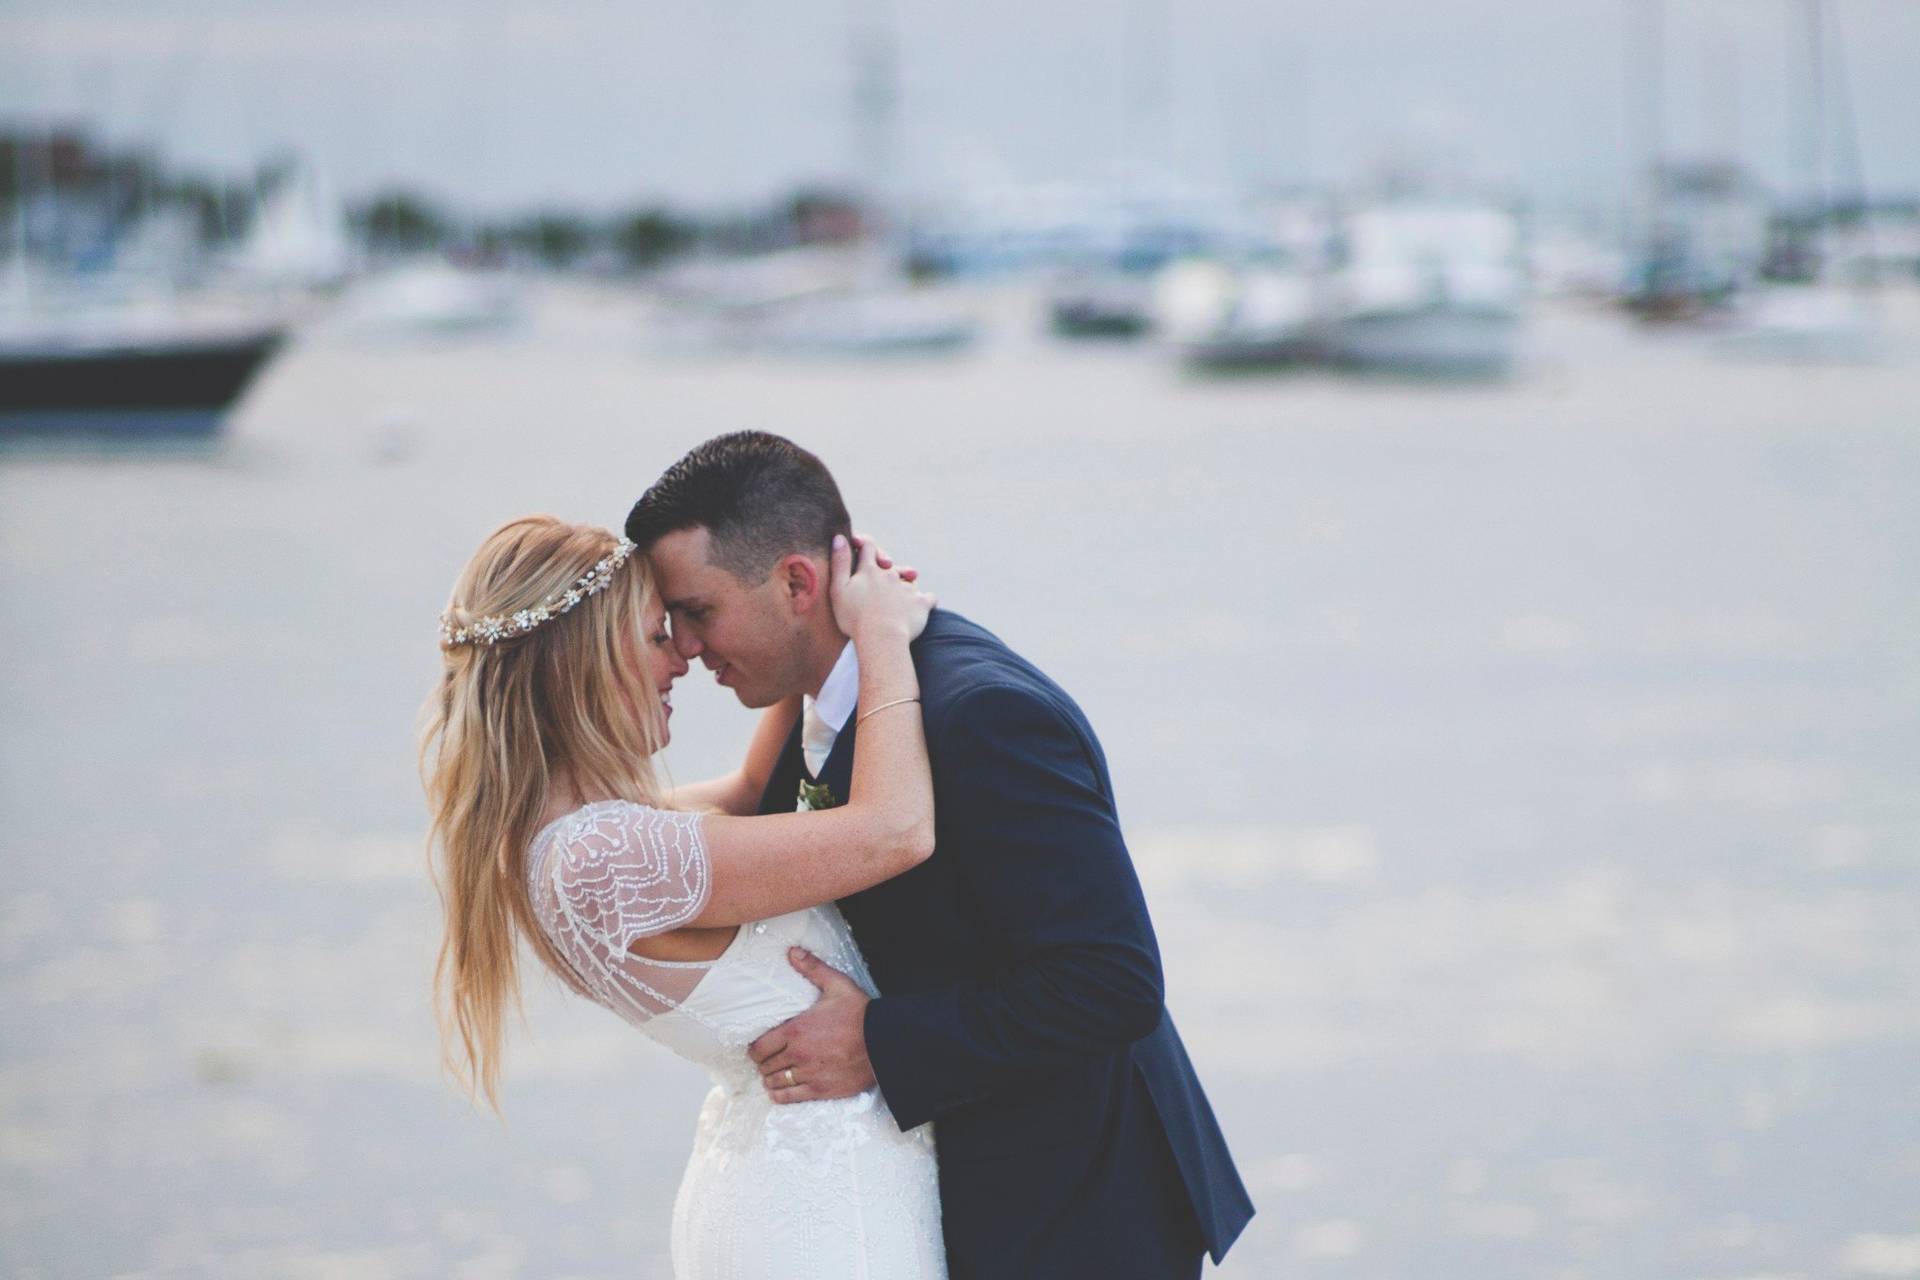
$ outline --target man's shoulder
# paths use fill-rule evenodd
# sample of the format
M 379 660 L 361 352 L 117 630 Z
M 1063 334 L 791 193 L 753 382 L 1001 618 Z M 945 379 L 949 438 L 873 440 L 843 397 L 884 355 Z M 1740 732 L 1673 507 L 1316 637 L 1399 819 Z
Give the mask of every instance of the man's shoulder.
M 1036 668 L 993 633 L 966 617 L 945 609 L 935 609 L 921 637 L 913 644 L 913 654 L 925 701 L 950 702 L 976 688 L 1000 684 L 1021 683 L 1036 676 L 1044 680 Z
M 989 630 L 950 610 L 937 609 L 914 650 L 925 713 L 931 729 L 940 726 L 956 708 L 980 700 L 1034 699 L 1078 717 L 1078 709 L 1057 683 Z

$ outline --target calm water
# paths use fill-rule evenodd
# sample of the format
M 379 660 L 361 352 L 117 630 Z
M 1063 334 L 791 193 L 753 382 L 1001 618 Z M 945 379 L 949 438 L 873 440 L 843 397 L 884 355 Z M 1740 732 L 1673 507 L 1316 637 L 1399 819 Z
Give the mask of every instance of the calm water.
M 960 360 L 856 366 L 650 355 L 631 301 L 554 292 L 525 331 L 450 345 L 372 348 L 319 334 L 272 367 L 216 446 L 108 452 L 16 447 L 0 455 L 0 857 L 0 1269 L 13 1276 L 665 1276 L 667 1216 L 705 1078 L 599 1011 L 536 979 L 509 1059 L 506 1127 L 472 1111 L 439 1079 L 427 995 L 437 910 L 424 870 L 411 723 L 435 671 L 434 616 L 461 561 L 494 523 L 530 509 L 614 524 L 659 469 L 709 433 L 756 425 L 795 435 L 833 465 L 861 524 L 921 568 L 944 602 L 997 630 L 1076 693 L 1105 739 L 1165 955 L 1171 1004 L 1261 1208 L 1221 1275 L 1609 1278 L 1920 1275 L 1920 304 L 1894 299 L 1895 356 L 1870 368 L 1729 365 L 1693 339 L 1652 339 L 1575 306 L 1541 312 L 1527 371 L 1508 386 L 1433 388 L 1318 376 L 1194 383 L 1148 351 L 1046 344 L 1017 294 L 989 299 L 1001 323 L 984 348 Z M 751 722 L 698 674 L 678 701 L 672 769 L 684 779 L 729 766 Z

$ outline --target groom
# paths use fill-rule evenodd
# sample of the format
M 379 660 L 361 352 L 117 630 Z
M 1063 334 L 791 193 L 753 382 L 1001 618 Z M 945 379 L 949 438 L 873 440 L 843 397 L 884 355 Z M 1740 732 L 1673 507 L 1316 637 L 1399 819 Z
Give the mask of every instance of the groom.
M 851 1095 L 876 1085 L 903 1131 L 935 1119 L 944 1230 L 952 1280 L 1166 1280 L 1199 1276 L 1203 1253 L 1219 1261 L 1254 1211 L 1165 1005 L 1157 942 L 1120 827 L 1103 754 L 1087 720 L 1060 687 L 982 628 L 947 610 L 936 610 L 913 649 L 936 797 L 936 852 L 920 867 L 840 902 L 882 995 L 870 1001 L 853 982 L 801 952 L 793 963 L 823 988 L 820 1002 L 751 1046 L 771 1095 L 781 1103 Z M 835 482 L 817 458 L 777 435 L 745 431 L 708 440 L 667 471 L 632 509 L 625 532 L 651 558 L 681 655 L 701 661 L 750 708 L 806 694 L 805 713 L 774 768 L 758 810 L 768 813 L 847 798 L 858 714 L 855 654 L 824 605 L 830 539 L 852 530 Z

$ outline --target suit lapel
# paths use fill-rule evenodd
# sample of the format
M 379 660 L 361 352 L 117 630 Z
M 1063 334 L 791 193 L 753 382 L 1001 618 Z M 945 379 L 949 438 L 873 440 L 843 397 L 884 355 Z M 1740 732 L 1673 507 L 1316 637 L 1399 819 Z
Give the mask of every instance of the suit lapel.
M 851 771 L 854 754 L 855 723 L 858 713 L 856 708 L 839 734 L 820 772 L 819 781 L 827 785 L 833 796 L 841 803 L 845 803 L 850 794 Z
M 761 814 L 792 812 L 796 808 L 799 782 L 805 776 L 803 754 L 801 748 L 801 726 L 797 720 L 775 764 L 760 802 L 759 810 Z

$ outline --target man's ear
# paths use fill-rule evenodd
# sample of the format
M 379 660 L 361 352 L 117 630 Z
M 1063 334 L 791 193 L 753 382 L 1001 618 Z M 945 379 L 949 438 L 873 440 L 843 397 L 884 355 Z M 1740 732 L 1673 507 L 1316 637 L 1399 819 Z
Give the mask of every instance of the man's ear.
M 805 615 L 826 602 L 826 578 L 821 566 L 805 554 L 793 553 L 782 559 L 776 567 L 775 574 L 785 596 L 795 613 Z

